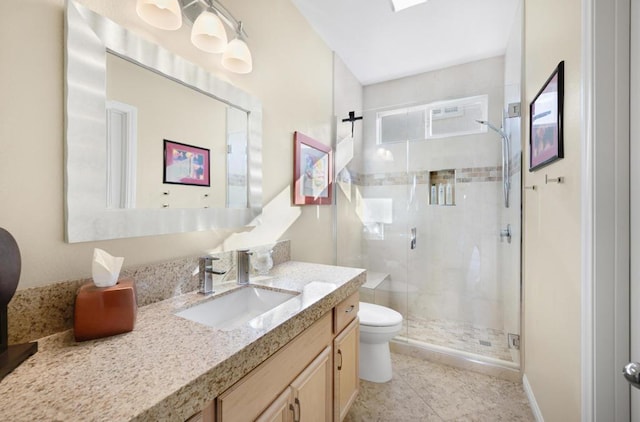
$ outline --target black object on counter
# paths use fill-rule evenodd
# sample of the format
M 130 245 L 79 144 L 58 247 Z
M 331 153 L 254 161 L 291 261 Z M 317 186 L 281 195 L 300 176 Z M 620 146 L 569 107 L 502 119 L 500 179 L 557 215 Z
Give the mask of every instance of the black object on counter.
M 37 352 L 37 342 L 28 343 L 13 345 L 8 345 L 8 326 L 7 307 L 16 290 L 20 276 L 21 268 L 21 258 L 18 246 L 12 235 L 4 229 L 0 227 L 0 380 L 2 379 L 30 356 Z

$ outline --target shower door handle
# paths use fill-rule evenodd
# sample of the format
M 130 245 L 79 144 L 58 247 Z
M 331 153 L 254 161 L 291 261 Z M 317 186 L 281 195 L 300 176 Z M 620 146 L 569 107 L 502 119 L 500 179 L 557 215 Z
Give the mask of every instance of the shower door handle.
M 410 248 L 413 249 L 411 250 L 416 249 L 417 243 L 417 230 L 414 226 L 412 229 L 411 227 L 410 242 Z

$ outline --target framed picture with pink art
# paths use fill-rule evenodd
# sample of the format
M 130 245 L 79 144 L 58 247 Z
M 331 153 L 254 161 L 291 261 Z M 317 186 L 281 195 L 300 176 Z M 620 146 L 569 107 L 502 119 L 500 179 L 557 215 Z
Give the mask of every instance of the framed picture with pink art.
M 563 144 L 563 102 L 564 80 L 564 62 L 561 61 L 539 91 L 530 105 L 530 162 L 529 171 L 534 171 L 564 157 Z
M 168 184 L 174 184 L 204 186 L 210 187 L 210 150 L 208 149 L 172 141 L 164 139 L 164 152 L 163 183 Z
M 299 205 L 330 205 L 332 202 L 333 177 L 332 164 L 332 152 L 331 148 L 314 139 L 299 132 L 294 132 L 294 204 Z

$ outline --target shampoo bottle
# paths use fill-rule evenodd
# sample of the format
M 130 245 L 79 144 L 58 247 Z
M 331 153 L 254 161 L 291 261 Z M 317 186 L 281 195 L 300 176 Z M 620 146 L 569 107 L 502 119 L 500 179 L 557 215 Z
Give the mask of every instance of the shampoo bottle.
M 438 203 L 437 196 L 437 189 L 435 184 L 432 184 L 431 187 L 430 200 L 430 204 L 435 205 Z
M 440 205 L 444 205 L 445 203 L 445 187 L 443 183 L 440 183 L 438 186 L 438 204 Z
M 453 193 L 452 186 L 450 182 L 447 182 L 445 190 L 446 199 L 445 200 L 446 205 L 453 205 Z

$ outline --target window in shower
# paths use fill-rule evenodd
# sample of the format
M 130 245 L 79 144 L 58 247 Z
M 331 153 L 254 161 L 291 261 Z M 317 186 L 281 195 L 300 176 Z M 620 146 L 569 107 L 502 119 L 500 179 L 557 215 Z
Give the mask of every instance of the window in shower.
M 378 112 L 376 117 L 377 129 L 377 143 L 381 144 L 402 142 L 409 141 L 422 140 L 426 138 L 425 124 L 426 110 L 424 105 L 408 108 L 402 108 Z
M 487 131 L 487 126 L 478 124 L 477 120 L 486 120 L 488 112 L 488 95 L 475 96 L 436 102 L 410 107 L 381 111 L 376 114 L 376 125 L 377 143 L 381 144 L 442 138 L 483 133 Z

